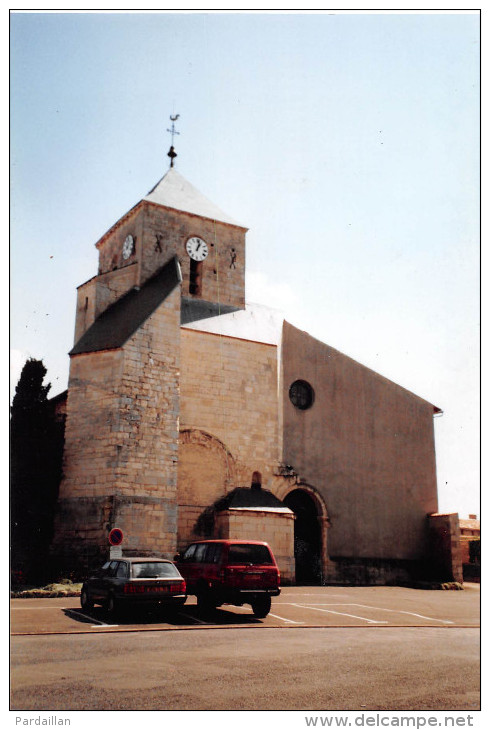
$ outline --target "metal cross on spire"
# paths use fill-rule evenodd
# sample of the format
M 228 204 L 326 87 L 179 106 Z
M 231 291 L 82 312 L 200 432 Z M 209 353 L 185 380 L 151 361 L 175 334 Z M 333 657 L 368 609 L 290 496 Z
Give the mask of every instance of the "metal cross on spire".
M 175 128 L 175 123 L 178 119 L 180 115 L 178 114 L 174 116 L 170 116 L 170 120 L 172 121 L 172 125 L 171 129 L 166 129 L 171 135 L 171 141 L 172 143 L 169 152 L 167 153 L 170 158 L 170 167 L 172 168 L 174 164 L 174 160 L 177 155 L 174 149 L 173 143 L 174 141 L 174 135 L 178 135 L 180 134 Z

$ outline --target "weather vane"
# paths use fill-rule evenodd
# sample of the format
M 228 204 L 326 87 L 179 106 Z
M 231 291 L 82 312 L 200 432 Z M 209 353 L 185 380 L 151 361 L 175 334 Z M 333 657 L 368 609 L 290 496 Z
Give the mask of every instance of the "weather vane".
M 180 115 L 178 114 L 174 116 L 170 116 L 170 120 L 172 121 L 172 125 L 171 129 L 166 129 L 171 135 L 171 141 L 172 143 L 169 152 L 167 153 L 170 158 L 171 162 L 170 163 L 170 167 L 172 168 L 174 164 L 174 160 L 177 156 L 177 153 L 175 152 L 173 144 L 174 140 L 174 135 L 178 135 L 180 134 L 175 128 L 175 123 L 178 119 Z

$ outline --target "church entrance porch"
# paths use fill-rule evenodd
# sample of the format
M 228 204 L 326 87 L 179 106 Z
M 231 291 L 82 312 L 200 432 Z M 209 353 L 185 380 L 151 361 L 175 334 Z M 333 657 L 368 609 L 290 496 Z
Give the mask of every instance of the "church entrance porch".
M 311 489 L 297 488 L 287 494 L 282 502 L 295 513 L 294 538 L 294 549 L 296 580 L 296 584 L 303 584 L 318 585 L 323 583 L 324 565 L 326 558 L 326 537 L 325 530 L 326 518 L 318 497 Z

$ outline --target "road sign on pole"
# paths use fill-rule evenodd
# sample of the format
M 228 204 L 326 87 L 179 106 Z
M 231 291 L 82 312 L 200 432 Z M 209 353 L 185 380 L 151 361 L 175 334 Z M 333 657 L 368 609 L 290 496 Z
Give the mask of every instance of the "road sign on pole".
M 111 546 L 118 546 L 122 544 L 123 540 L 123 531 L 119 528 L 112 528 L 109 534 L 109 542 Z

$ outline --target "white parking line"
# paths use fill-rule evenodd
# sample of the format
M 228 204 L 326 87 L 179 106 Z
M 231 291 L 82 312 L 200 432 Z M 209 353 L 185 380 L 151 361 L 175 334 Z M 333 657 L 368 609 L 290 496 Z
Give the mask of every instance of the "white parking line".
M 294 621 L 289 619 L 287 619 L 272 613 L 269 613 L 268 615 L 283 621 L 287 623 L 296 624 L 304 624 L 305 622 Z
M 291 605 L 301 608 L 306 608 L 311 610 L 315 610 L 338 615 L 342 615 L 364 621 L 371 624 L 387 624 L 387 621 L 382 621 L 374 620 L 347 613 L 331 610 L 313 607 L 314 606 L 300 605 L 302 604 L 291 603 Z M 336 603 L 332 605 L 337 605 Z
M 370 608 L 376 608 L 376 610 L 386 611 L 391 612 L 400 613 L 431 621 L 437 621 L 446 624 L 453 624 L 454 622 L 447 620 L 440 619 L 432 617 L 428 617 L 420 614 L 402 610 L 382 608 L 378 607 L 366 606 L 361 605 L 363 604 L 348 604 L 353 605 L 361 607 Z
M 454 622 L 447 620 L 440 619 L 432 617 L 428 617 L 417 613 L 396 609 L 391 609 L 375 606 L 353 603 L 343 603 L 341 604 L 337 603 L 329 604 L 322 603 L 320 604 L 309 604 L 315 606 L 352 606 L 387 612 L 399 613 L 412 616 L 426 620 L 432 621 L 436 621 L 445 624 L 453 624 Z
M 108 624 L 93 618 L 93 617 L 85 614 L 78 610 L 67 608 L 62 608 L 62 610 L 68 613 L 74 614 L 76 616 L 81 616 L 86 619 L 97 622 L 97 624 L 90 627 L 93 628 L 98 628 L 99 626 L 110 627 L 116 627 L 120 625 L 116 624 Z
M 288 619 L 272 613 L 269 613 L 268 615 L 283 621 L 287 623 L 296 624 L 303 624 L 306 622 L 293 621 L 295 620 Z M 248 614 L 250 613 L 249 609 L 248 609 L 244 607 L 235 607 L 235 609 L 237 608 L 241 610 L 243 614 Z

